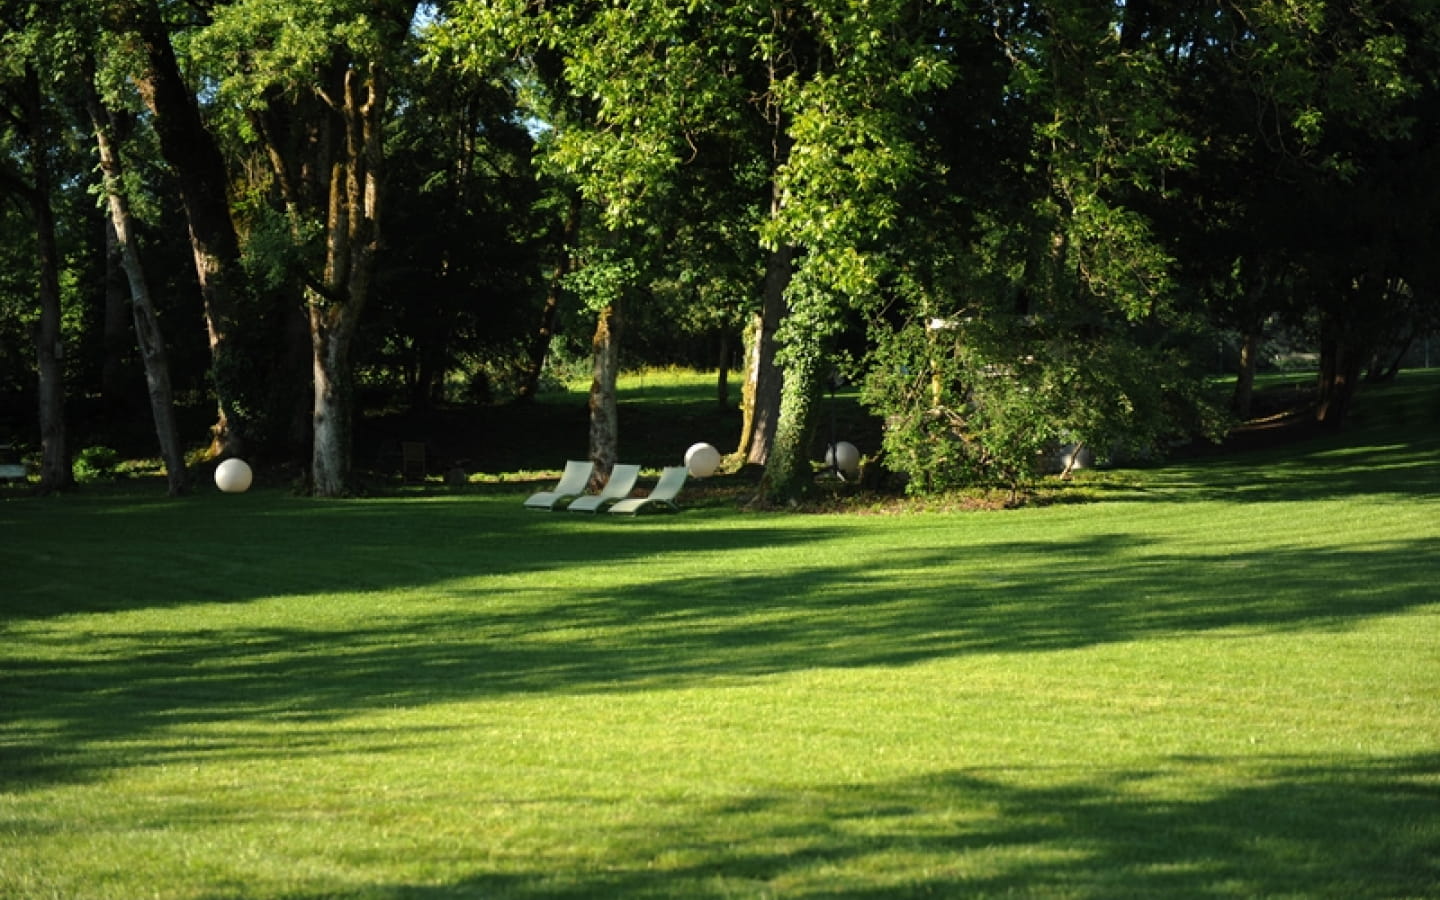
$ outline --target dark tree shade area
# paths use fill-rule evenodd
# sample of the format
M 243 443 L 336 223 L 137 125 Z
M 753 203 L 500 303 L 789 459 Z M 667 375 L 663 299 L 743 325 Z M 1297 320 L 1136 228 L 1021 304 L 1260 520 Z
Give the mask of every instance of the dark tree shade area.
M 97 446 L 162 459 L 172 495 L 189 490 L 187 467 L 236 455 L 285 467 L 315 496 L 346 496 L 375 455 L 356 448 L 366 420 L 504 408 L 516 423 L 555 378 L 590 380 L 588 451 L 602 473 L 616 461 L 622 426 L 615 381 L 625 367 L 679 365 L 717 371 L 718 403 L 741 397 L 729 463 L 759 468 L 757 504 L 782 504 L 809 491 L 827 389 L 850 382 L 883 434 L 871 453 L 913 493 L 1026 482 L 1062 446 L 1116 459 L 1222 433 L 1251 414 L 1256 373 L 1286 360 L 1312 367 L 1315 427 L 1342 428 L 1356 387 L 1426 355 L 1440 310 L 1440 6 L 1433 2 L 1145 0 L 1023 3 L 910 0 L 499 2 L 491 0 L 0 0 L 0 450 L 26 459 L 41 491 L 66 490 Z M 1214 376 L 1233 375 L 1233 394 L 1216 399 Z

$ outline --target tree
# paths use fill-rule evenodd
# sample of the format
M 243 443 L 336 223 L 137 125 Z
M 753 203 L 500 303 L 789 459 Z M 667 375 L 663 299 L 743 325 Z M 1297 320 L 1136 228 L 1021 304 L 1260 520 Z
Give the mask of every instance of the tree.
M 137 39 L 143 61 L 135 79 L 158 137 L 161 153 L 178 176 L 201 295 L 203 299 L 212 358 L 212 374 L 218 409 L 210 451 L 212 457 L 245 453 L 245 429 L 242 399 L 245 366 L 236 345 L 236 332 L 241 328 L 240 310 L 247 285 L 241 264 L 239 239 L 230 215 L 229 178 L 223 156 L 182 73 L 170 36 L 170 5 L 161 6 L 156 0 L 113 0 L 103 9 L 115 31 Z
M 86 53 L 81 71 L 87 109 L 94 131 L 106 200 L 110 214 L 110 223 L 128 285 L 135 335 L 144 365 L 149 400 L 160 452 L 165 465 L 169 495 L 178 496 L 188 492 L 188 478 L 176 421 L 168 352 L 137 244 L 136 225 L 124 187 L 125 173 L 116 127 L 116 117 L 105 104 L 95 82 L 97 75 L 93 57 Z
M 956 14 L 942 29 L 954 58 L 965 60 L 952 90 L 933 95 L 922 123 L 928 169 L 922 183 L 925 196 L 940 198 L 933 208 L 907 202 L 904 259 L 884 291 L 890 303 L 872 316 L 877 350 L 863 396 L 886 420 L 886 462 L 908 476 L 910 489 L 924 492 L 978 483 L 1022 487 L 1057 446 L 1089 445 L 1102 455 L 1152 451 L 1175 436 L 1214 428 L 1200 397 L 1198 374 L 1185 364 L 1183 311 L 1178 308 L 1172 252 L 1156 229 L 1153 214 L 1171 199 L 1166 179 L 1188 166 L 1192 145 L 1173 113 L 1173 89 L 1160 64 L 1164 49 L 1146 3 L 1108 9 L 1082 3 L 1055 2 L 1011 6 L 986 22 Z
M 877 279 L 871 248 L 894 218 L 892 194 L 915 163 L 906 139 L 911 98 L 948 77 L 949 67 L 931 51 L 919 4 L 893 1 L 860 9 L 842 1 L 763 5 L 689 4 L 636 0 L 614 4 L 503 5 L 458 3 L 448 38 L 451 44 L 486 48 L 492 54 L 517 45 L 523 55 L 551 51 L 563 61 L 549 83 L 553 89 L 593 103 L 589 116 L 557 131 L 549 152 L 554 165 L 571 175 L 611 228 L 649 228 L 672 190 L 678 169 L 709 148 L 741 146 L 748 157 L 768 160 L 767 192 L 753 201 L 766 209 L 758 239 L 772 255 L 757 346 L 768 347 L 768 328 L 774 325 L 783 382 L 773 436 L 764 418 L 753 421 L 761 449 L 748 452 L 767 461 L 760 502 L 782 502 L 805 490 L 811 479 L 804 463 L 815 418 L 815 398 L 826 371 L 825 344 L 847 299 L 864 295 Z
M 214 21 L 200 36 L 197 51 L 218 75 L 222 97 L 244 112 L 247 123 L 263 144 L 297 251 L 289 262 L 303 284 L 312 350 L 313 410 L 310 482 L 317 497 L 340 497 L 350 490 L 354 394 L 353 349 L 362 313 L 371 298 L 381 237 L 382 192 L 390 69 L 407 63 L 406 49 L 418 0 L 343 0 L 300 4 L 262 0 L 238 0 L 213 10 Z
M 1284 188 L 1272 192 L 1269 199 L 1289 210 L 1284 249 L 1314 312 L 1320 360 L 1318 421 L 1335 428 L 1343 425 L 1361 374 L 1399 317 L 1409 318 L 1407 280 L 1428 265 L 1427 235 L 1434 235 L 1433 117 L 1436 106 L 1437 59 L 1434 50 L 1440 24 L 1434 4 L 1408 4 L 1374 0 L 1344 5 L 1293 0 L 1280 4 L 1248 4 L 1237 7 L 1231 24 L 1238 37 L 1231 57 L 1242 65 L 1255 94 L 1261 144 L 1254 166 Z
M 34 335 L 37 377 L 38 417 L 41 446 L 40 492 L 47 493 L 63 490 L 74 484 L 64 415 L 65 393 L 62 360 L 60 256 L 57 241 L 53 194 L 55 178 L 52 159 L 54 120 L 51 97 L 46 88 L 54 48 L 46 39 L 56 33 L 52 22 L 30 16 L 31 10 L 11 9 L 9 4 L 1 10 L 8 29 L 1 47 L 6 51 L 0 67 L 0 86 L 5 102 L 0 112 L 14 141 L 13 169 L 0 169 L 0 183 L 27 206 L 34 229 L 35 274 L 39 313 Z
M 360 365 L 400 374 L 411 409 L 423 410 L 443 396 L 447 373 L 459 370 L 471 376 L 471 393 L 476 399 L 516 393 L 533 398 L 549 346 L 548 337 L 536 347 L 536 320 L 551 317 L 537 330 L 547 332 L 556 327 L 562 271 L 543 276 L 542 267 L 566 265 L 570 257 L 568 248 L 548 256 L 546 249 L 565 242 L 563 230 L 579 228 L 579 204 L 535 177 L 532 134 L 516 117 L 515 87 L 491 72 L 472 73 L 443 59 L 394 71 L 393 104 L 397 112 L 388 142 L 387 235 L 374 303 L 360 341 L 367 348 Z M 552 302 L 541 306 L 538 296 L 548 289 Z
M 554 260 L 546 285 L 546 291 L 537 326 L 533 330 L 527 349 L 525 364 L 517 392 L 517 399 L 524 403 L 532 402 L 539 392 L 541 379 L 553 339 L 556 334 L 565 282 L 575 268 L 575 252 L 578 248 L 584 201 L 574 188 L 565 191 L 565 212 L 554 247 Z

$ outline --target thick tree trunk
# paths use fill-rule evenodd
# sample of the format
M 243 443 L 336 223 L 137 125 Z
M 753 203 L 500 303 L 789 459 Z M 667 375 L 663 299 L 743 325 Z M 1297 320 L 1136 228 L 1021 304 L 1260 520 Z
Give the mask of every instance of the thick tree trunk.
M 1359 381 L 1362 368 L 1363 353 L 1359 352 L 1347 342 L 1343 334 L 1338 334 L 1329 329 L 1322 329 L 1330 332 L 1322 337 L 1320 358 L 1319 397 L 1315 416 L 1318 423 L 1336 430 L 1343 428 Z
M 753 321 L 747 348 L 747 365 L 742 397 L 743 408 L 741 432 L 736 452 L 749 464 L 766 465 L 776 437 L 776 430 L 781 414 L 782 374 L 775 361 L 776 342 L 775 336 L 786 311 L 785 293 L 793 273 L 793 248 L 781 247 L 770 253 L 763 290 L 762 311 Z
M 217 420 L 212 430 L 211 456 L 236 455 L 244 451 L 243 424 L 238 409 L 245 375 L 233 341 L 244 280 L 241 272 L 239 242 L 229 213 L 228 180 L 224 160 L 180 71 L 164 20 L 151 1 L 128 6 L 146 54 L 146 65 L 136 84 L 150 112 L 162 155 L 176 173 L 189 226 L 194 261 L 205 308 L 217 404 Z
M 1320 308 L 1320 364 L 1316 421 L 1324 427 L 1337 430 L 1344 427 L 1366 363 L 1372 356 L 1376 342 L 1373 317 L 1383 306 L 1384 280 L 1363 276 L 1348 282 Z
M 814 473 L 810 464 L 809 449 L 816 425 L 825 369 L 820 341 L 809 335 L 799 335 L 793 338 L 797 345 L 787 345 L 790 363 L 786 366 L 776 436 L 753 505 L 770 506 L 787 504 L 803 498 L 814 489 Z
M 592 488 L 598 488 L 604 481 L 618 459 L 619 428 L 618 419 L 617 386 L 620 365 L 619 361 L 621 316 L 617 303 L 601 310 L 592 343 L 593 357 L 593 376 L 589 399 L 590 424 L 589 429 L 590 456 L 595 463 L 595 474 L 592 479 Z
M 73 487 L 73 475 L 64 418 L 65 394 L 63 381 L 60 294 L 53 216 L 46 196 L 36 200 L 36 217 L 40 312 L 36 336 L 38 386 L 38 420 L 41 443 L 40 493 L 47 494 Z
M 353 379 L 351 352 L 356 326 L 370 293 L 379 236 L 380 190 L 379 175 L 383 160 L 382 131 L 384 104 L 383 80 L 376 64 L 361 69 L 355 65 L 344 71 L 342 108 L 338 110 L 344 122 L 344 150 L 332 163 L 327 222 L 327 254 L 323 290 L 311 291 L 310 306 L 314 383 L 312 483 L 316 497 L 340 497 L 348 493 L 352 459 Z
M 577 191 L 571 196 L 557 261 L 551 276 L 538 328 L 532 337 L 528 354 L 528 361 L 516 398 L 522 402 L 532 402 L 539 390 L 539 386 L 557 320 L 564 279 L 573 268 L 572 249 L 578 241 L 582 209 L 582 198 Z
M 109 118 L 87 74 L 87 103 L 94 129 L 110 214 L 110 229 L 129 288 L 134 331 L 143 361 L 149 400 L 161 455 L 166 469 L 169 496 L 183 495 L 188 488 L 183 448 L 178 437 L 167 351 L 134 238 L 133 220 L 126 199 L 120 190 L 122 172 L 119 155 L 112 139 Z
M 45 105 L 38 73 L 27 65 L 21 99 L 32 180 L 27 195 L 35 226 L 40 314 L 35 332 L 37 363 L 38 420 L 41 444 L 40 492 L 46 494 L 73 487 L 73 477 L 64 416 L 65 396 L 62 361 L 64 352 L 61 331 L 61 294 L 55 220 L 51 202 L 50 141 L 45 123 Z
M 351 462 L 353 379 L 349 355 L 351 339 L 343 333 L 349 329 L 349 319 L 343 307 L 333 307 L 320 302 L 312 302 L 310 319 L 312 336 L 314 399 L 312 414 L 313 447 L 311 456 L 313 493 L 320 497 L 342 497 L 348 492 Z

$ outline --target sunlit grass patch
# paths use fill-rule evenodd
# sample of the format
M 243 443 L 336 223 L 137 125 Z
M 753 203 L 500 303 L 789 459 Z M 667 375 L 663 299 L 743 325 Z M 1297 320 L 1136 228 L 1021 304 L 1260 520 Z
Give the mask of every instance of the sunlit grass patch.
M 1435 594 L 1440 470 L 1420 464 L 1434 433 L 1413 424 L 1356 446 L 1324 440 L 1280 460 L 1268 453 L 1096 476 L 1087 501 L 991 512 L 775 515 L 702 502 L 675 516 L 628 520 L 523 511 L 526 477 L 469 491 L 319 503 L 275 489 L 174 500 L 133 490 L 0 502 L 0 846 L 0 897 L 243 898 L 1107 896 L 1429 896 L 1440 881 L 1440 598 Z

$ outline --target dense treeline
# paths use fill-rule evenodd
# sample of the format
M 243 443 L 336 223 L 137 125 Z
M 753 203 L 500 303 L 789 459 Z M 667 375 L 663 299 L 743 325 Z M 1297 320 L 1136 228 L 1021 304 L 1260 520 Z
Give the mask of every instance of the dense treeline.
M 605 470 L 619 445 L 614 385 L 621 366 L 657 361 L 740 368 L 744 414 L 733 459 L 764 466 L 760 501 L 780 502 L 806 490 L 818 397 L 835 378 L 854 379 L 885 428 L 883 461 L 915 490 L 1023 481 L 1050 448 L 1083 444 L 1102 454 L 1150 453 L 1177 439 L 1220 433 L 1229 416 L 1247 414 L 1255 369 L 1279 347 L 1317 359 L 1316 419 L 1338 428 L 1359 380 L 1393 374 L 1406 349 L 1436 328 L 1440 220 L 1440 11 L 1433 2 L 1285 0 L 1131 0 L 1109 4 L 843 0 L 543 2 L 539 0 L 0 0 L 0 438 L 37 444 L 42 491 L 69 485 L 76 442 L 104 433 L 105 419 L 150 422 L 174 493 L 186 491 L 185 449 L 296 462 L 315 495 L 342 496 L 351 487 L 354 417 L 368 410 L 459 402 L 525 403 L 558 359 L 592 369 L 590 453 Z M 1215 409 L 1201 382 L 1221 360 L 1238 372 L 1231 410 Z

